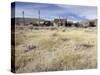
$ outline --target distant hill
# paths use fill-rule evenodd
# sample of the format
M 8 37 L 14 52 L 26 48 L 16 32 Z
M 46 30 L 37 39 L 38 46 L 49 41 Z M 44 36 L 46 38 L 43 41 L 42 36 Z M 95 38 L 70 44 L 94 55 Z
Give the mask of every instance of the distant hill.
M 94 22 L 95 25 L 97 25 L 97 19 L 93 19 L 89 20 L 85 20 L 78 22 L 81 24 L 85 25 L 85 26 L 89 25 L 89 22 Z
M 39 19 L 35 18 L 24 18 L 25 22 L 25 24 L 36 23 L 38 23 L 39 21 Z M 17 17 L 17 18 L 11 18 L 12 21 L 14 21 L 14 19 L 15 19 L 15 23 L 23 24 L 23 18 Z M 45 21 L 47 20 L 41 19 L 40 19 L 40 23 L 41 21 Z

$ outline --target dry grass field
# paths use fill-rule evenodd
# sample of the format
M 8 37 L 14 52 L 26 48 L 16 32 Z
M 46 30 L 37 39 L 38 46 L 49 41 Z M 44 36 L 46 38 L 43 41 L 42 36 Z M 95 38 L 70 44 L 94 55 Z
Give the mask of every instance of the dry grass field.
M 96 33 L 96 29 L 95 27 L 85 28 L 76 28 L 72 27 L 72 28 L 61 29 L 55 30 L 49 30 L 51 29 L 45 30 L 47 29 L 41 30 L 28 30 L 30 31 L 22 30 L 16 30 L 15 35 L 15 45 L 16 43 L 15 52 L 15 67 L 16 73 L 29 72 L 33 72 L 50 71 L 55 71 L 68 70 L 85 69 L 89 69 L 96 68 L 97 66 L 97 51 L 96 47 L 97 41 L 96 42 L 97 37 Z

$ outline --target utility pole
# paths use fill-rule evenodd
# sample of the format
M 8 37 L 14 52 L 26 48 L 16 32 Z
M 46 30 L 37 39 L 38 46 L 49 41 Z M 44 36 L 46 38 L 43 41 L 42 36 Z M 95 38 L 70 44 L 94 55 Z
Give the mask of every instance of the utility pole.
M 38 23 L 40 27 L 40 9 L 38 12 L 38 16 L 39 22 Z
M 60 17 L 59 15 L 59 19 L 58 26 L 60 26 L 61 22 Z
M 25 27 L 25 20 L 24 15 L 24 11 L 22 12 L 23 18 L 23 23 Z

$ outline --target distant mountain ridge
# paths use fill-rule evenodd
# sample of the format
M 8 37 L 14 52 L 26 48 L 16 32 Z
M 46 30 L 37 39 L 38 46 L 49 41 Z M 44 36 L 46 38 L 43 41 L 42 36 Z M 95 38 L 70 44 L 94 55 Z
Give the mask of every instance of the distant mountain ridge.
M 37 18 L 24 18 L 25 22 L 25 24 L 29 24 L 34 23 L 32 24 L 37 23 L 39 22 L 39 19 Z M 84 20 L 77 23 L 87 26 L 88 24 L 89 26 L 89 22 L 94 22 L 95 25 L 97 25 L 97 19 L 92 19 L 90 20 Z M 23 24 L 23 18 L 22 17 L 18 17 L 16 18 L 12 18 L 11 19 L 13 22 L 14 20 L 15 19 L 15 24 Z M 46 19 L 40 19 L 40 22 L 48 21 Z M 72 22 L 73 22 L 73 21 L 72 20 Z
M 95 25 L 97 25 L 97 19 L 93 19 L 89 20 L 85 20 L 78 22 L 81 24 L 87 25 L 89 22 L 94 22 Z
M 36 23 L 39 21 L 39 19 L 37 18 L 24 18 L 25 22 L 25 24 Z M 16 18 L 11 18 L 12 21 L 15 19 L 15 23 L 23 23 L 23 18 L 19 17 Z M 40 19 L 40 22 L 42 21 L 46 21 L 44 19 Z

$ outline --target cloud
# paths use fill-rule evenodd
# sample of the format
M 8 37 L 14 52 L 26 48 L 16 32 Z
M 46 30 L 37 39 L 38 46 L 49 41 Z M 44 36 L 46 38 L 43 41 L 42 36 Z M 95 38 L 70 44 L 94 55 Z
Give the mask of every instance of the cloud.
M 73 17 L 76 16 L 76 18 L 85 19 L 92 19 L 97 18 L 97 7 L 91 6 L 86 6 L 72 5 L 66 5 L 68 6 L 64 5 L 57 5 L 60 7 L 64 9 L 66 9 L 67 7 L 68 12 L 74 14 Z M 71 15 L 70 14 L 70 16 L 71 16 Z

